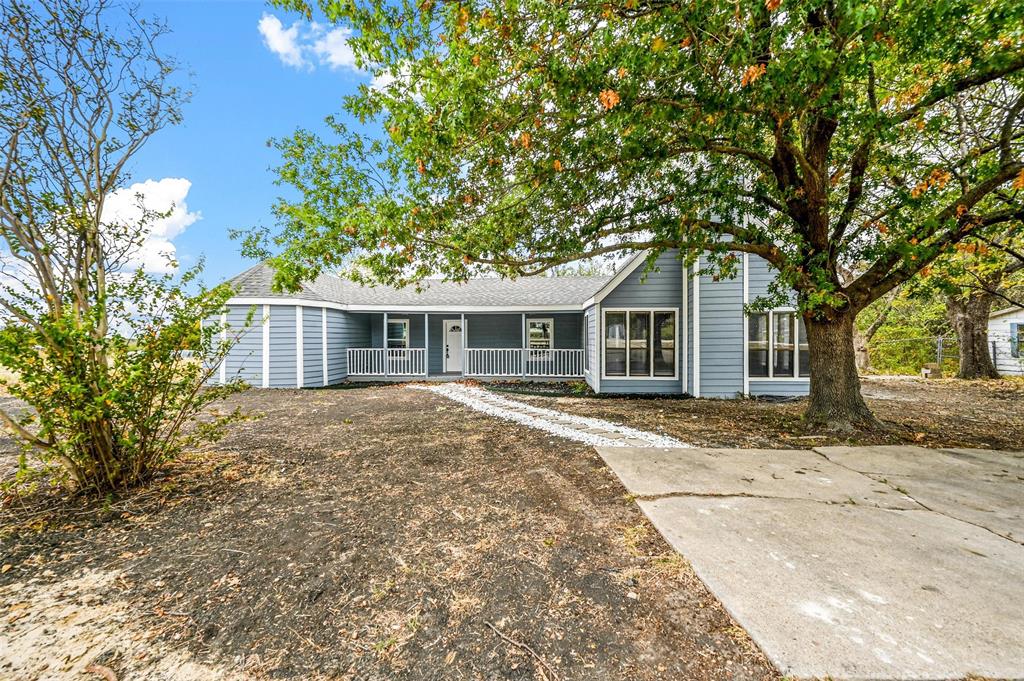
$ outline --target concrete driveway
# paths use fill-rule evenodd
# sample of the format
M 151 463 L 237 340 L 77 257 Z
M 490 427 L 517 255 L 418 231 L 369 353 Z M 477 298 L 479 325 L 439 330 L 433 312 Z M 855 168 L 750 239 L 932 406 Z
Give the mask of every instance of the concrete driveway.
M 825 447 L 814 450 L 737 450 L 598 448 L 599 453 L 632 494 L 657 528 L 685 558 L 783 674 L 798 677 L 830 677 L 838 679 L 935 679 L 974 676 L 1024 679 L 1024 454 L 978 450 L 931 450 L 914 447 Z

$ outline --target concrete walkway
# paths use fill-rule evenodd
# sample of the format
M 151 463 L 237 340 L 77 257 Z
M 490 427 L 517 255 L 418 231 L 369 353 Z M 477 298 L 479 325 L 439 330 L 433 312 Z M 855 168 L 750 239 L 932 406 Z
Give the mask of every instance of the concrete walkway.
M 803 678 L 866 679 L 950 679 L 974 676 L 1024 679 L 1024 454 L 975 450 L 930 450 L 914 447 L 825 447 L 813 451 L 779 450 L 629 449 L 597 448 L 664 537 L 691 563 L 695 570 L 784 675 Z
M 681 448 L 690 446 L 665 435 L 654 434 L 599 419 L 570 415 L 554 410 L 537 407 L 518 400 L 510 399 L 486 390 L 454 383 L 446 383 L 434 385 L 409 385 L 411 389 L 427 390 L 489 415 L 597 447 L 621 448 L 626 447 Z

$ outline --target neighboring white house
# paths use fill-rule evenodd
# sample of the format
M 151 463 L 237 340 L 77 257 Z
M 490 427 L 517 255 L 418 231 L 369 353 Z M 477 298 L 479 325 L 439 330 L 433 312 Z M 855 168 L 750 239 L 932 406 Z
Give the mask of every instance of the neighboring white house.
M 1024 309 L 1014 307 L 997 311 L 990 314 L 988 325 L 989 338 L 994 361 L 998 372 L 1003 375 L 1024 375 Z

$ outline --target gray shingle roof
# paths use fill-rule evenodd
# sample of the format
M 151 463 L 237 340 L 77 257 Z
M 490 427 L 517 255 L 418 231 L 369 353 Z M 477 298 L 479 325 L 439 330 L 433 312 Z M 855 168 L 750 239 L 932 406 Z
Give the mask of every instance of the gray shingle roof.
M 383 286 L 369 287 L 325 273 L 313 281 L 304 284 L 301 292 L 293 294 L 274 293 L 271 288 L 273 271 L 268 264 L 261 263 L 238 275 L 229 281 L 237 290 L 237 297 L 253 298 L 298 298 L 359 306 L 483 307 L 510 308 L 537 306 L 578 306 L 598 292 L 612 277 L 606 276 L 526 277 L 514 280 L 502 279 L 473 279 L 463 283 L 425 280 L 418 292 L 415 285 L 400 289 Z

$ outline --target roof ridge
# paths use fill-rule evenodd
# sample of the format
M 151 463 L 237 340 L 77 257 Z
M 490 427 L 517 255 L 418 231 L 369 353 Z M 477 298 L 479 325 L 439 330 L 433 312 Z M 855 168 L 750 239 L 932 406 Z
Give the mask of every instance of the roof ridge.
M 262 261 L 255 264 L 240 273 L 229 279 L 225 282 L 239 288 L 246 283 L 262 268 L 269 267 L 266 261 Z

